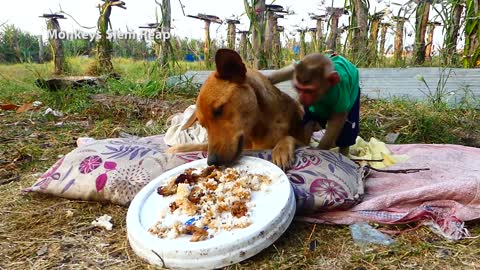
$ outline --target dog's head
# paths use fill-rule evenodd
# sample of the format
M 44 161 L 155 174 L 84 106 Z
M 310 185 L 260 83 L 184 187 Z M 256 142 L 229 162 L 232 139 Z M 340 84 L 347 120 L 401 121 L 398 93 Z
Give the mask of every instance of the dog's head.
M 187 128 L 198 120 L 201 125 L 207 129 L 208 135 L 208 165 L 221 165 L 228 164 L 236 160 L 240 155 L 244 147 L 245 141 L 249 136 L 255 122 L 255 116 L 258 115 L 258 105 L 254 90 L 247 82 L 247 70 L 240 56 L 235 51 L 228 49 L 219 49 L 215 55 L 216 71 L 210 75 L 201 88 L 196 104 L 196 111 L 183 128 Z

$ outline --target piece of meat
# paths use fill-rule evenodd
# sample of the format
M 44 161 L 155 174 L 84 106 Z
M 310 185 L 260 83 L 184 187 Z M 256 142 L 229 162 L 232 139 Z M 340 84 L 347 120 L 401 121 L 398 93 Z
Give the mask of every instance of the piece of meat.
M 192 233 L 192 237 L 190 241 L 191 242 L 196 242 L 206 240 L 208 236 L 208 231 L 203 228 L 199 228 L 195 226 L 191 225 L 187 225 L 184 230 L 183 233 L 186 234 Z
M 246 204 L 242 201 L 236 201 L 232 203 L 231 211 L 232 215 L 239 218 L 245 216 L 248 211 Z
M 178 207 L 176 203 L 177 202 L 173 202 L 171 203 L 170 203 L 169 207 L 172 214 L 177 208 L 178 210 Z
M 157 193 L 160 195 L 165 196 L 170 196 L 176 194 L 177 190 L 177 184 L 174 183 L 174 181 L 171 181 L 170 183 L 165 186 L 161 186 L 157 189 Z
M 191 191 L 188 197 L 188 200 L 193 203 L 196 204 L 200 201 L 201 197 L 205 194 L 202 191 L 202 189 L 200 187 L 196 186 Z

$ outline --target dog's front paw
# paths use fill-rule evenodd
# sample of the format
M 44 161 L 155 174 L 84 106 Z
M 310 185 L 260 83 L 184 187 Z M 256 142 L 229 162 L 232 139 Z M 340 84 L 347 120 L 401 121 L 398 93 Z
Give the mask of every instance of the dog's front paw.
M 295 144 L 295 140 L 291 137 L 287 137 L 283 139 L 273 148 L 272 153 L 272 159 L 273 163 L 284 170 L 289 169 L 294 160 Z
M 181 152 L 178 150 L 180 150 L 179 145 L 175 145 L 171 147 L 169 147 L 166 151 L 166 153 L 173 154 Z

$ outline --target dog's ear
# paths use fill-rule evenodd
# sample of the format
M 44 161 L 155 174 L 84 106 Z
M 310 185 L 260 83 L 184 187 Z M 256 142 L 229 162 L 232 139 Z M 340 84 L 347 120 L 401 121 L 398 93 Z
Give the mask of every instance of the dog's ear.
M 239 54 L 233 50 L 229 49 L 219 49 L 215 56 L 215 60 L 217 72 L 217 77 L 221 79 L 240 83 L 244 81 L 246 77 L 246 73 L 247 71 L 245 66 Z
M 196 112 L 194 111 L 187 121 L 181 128 L 181 130 L 185 130 L 192 126 L 197 120 L 196 113 Z

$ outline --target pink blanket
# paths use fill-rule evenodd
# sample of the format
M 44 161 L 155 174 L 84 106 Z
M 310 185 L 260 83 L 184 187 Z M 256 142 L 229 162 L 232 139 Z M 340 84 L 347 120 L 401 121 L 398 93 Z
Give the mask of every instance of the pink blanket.
M 395 154 L 405 154 L 411 157 L 406 161 L 386 169 L 430 168 L 430 170 L 409 174 L 397 174 L 373 172 L 366 182 L 366 194 L 363 201 L 355 207 L 345 211 L 336 211 L 310 215 L 299 219 L 317 223 L 346 224 L 369 221 L 386 224 L 397 224 L 413 222 L 417 221 L 430 226 L 449 239 L 456 240 L 469 235 L 463 222 L 480 218 L 480 148 L 475 148 L 453 145 L 388 145 Z

